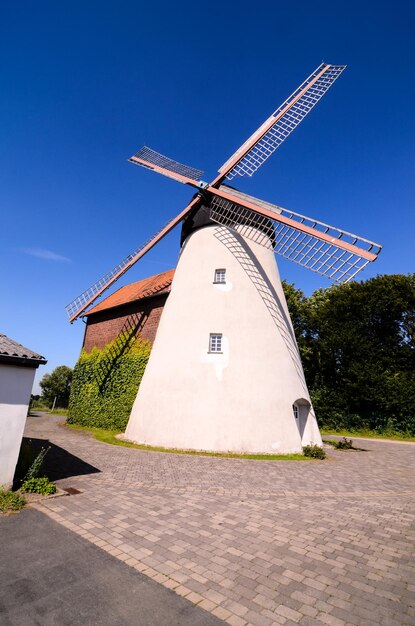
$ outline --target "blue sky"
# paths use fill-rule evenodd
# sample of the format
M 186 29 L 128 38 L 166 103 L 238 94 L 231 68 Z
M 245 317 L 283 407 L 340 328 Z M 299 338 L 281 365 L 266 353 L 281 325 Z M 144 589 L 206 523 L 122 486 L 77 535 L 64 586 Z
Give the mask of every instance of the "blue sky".
M 361 278 L 387 273 L 414 272 L 414 60 L 414 6 L 412 2 L 303 1 L 295 2 L 169 2 L 97 1 L 63 3 L 25 1 L 0 4 L 0 43 L 2 71 L 0 178 L 2 306 L 0 331 L 46 356 L 48 365 L 39 369 L 38 378 L 60 364 L 74 365 L 81 349 L 84 323 L 68 324 L 64 306 L 178 213 L 193 193 L 188 188 L 129 164 L 126 159 L 144 144 L 175 159 L 204 170 L 206 180 L 212 179 L 220 165 L 322 61 L 349 66 L 316 108 L 252 179 L 238 181 L 237 186 L 246 192 L 374 240 L 385 246 L 377 262 L 367 269 Z M 126 275 L 118 286 L 175 266 L 179 250 L 177 229 Z M 308 293 L 330 284 L 325 279 L 281 260 L 281 275 Z

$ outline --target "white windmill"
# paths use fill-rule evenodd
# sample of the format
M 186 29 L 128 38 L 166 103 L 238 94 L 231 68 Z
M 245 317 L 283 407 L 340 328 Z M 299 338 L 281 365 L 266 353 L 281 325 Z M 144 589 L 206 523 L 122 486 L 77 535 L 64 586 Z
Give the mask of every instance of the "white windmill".
M 201 180 L 202 172 L 172 160 L 146 147 L 142 148 L 130 161 L 198 189 L 197 193 L 186 207 L 147 243 L 132 253 L 111 271 L 67 306 L 71 323 L 81 315 L 98 297 L 177 225 L 182 222 L 182 247 L 170 294 L 162 315 L 150 358 L 126 430 L 127 439 L 150 445 L 184 449 L 271 453 L 300 451 L 303 445 L 321 441 L 279 275 L 275 253 L 338 282 L 349 281 L 379 254 L 382 246 L 342 230 L 244 194 L 224 184 L 224 180 L 253 174 L 293 131 L 337 79 L 345 67 L 321 64 L 301 85 L 222 166 L 217 177 L 210 184 Z

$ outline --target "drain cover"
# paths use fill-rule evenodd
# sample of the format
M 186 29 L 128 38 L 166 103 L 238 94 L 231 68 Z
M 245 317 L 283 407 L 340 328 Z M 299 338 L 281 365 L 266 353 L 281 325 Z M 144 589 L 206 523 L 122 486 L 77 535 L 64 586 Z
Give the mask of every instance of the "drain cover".
M 70 495 L 76 495 L 82 493 L 81 491 L 75 488 L 71 487 L 66 487 L 68 488 L 63 488 L 63 492 L 64 491 Z

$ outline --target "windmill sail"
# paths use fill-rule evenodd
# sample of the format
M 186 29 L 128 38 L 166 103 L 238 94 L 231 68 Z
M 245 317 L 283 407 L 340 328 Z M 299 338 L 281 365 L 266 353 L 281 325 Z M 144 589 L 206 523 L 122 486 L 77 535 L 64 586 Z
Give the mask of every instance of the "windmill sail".
M 344 70 L 346 66 L 342 65 L 336 66 L 323 63 L 312 73 L 284 103 L 278 108 L 272 114 L 225 163 L 219 170 L 220 178 L 232 179 L 236 176 L 252 176 L 257 170 L 275 151 L 295 129 L 318 102 Z
M 338 283 L 349 281 L 369 263 L 375 260 L 381 249 L 380 245 L 343 230 L 278 206 L 272 205 L 233 190 L 229 193 L 225 191 L 225 198 L 218 195 L 227 186 L 222 186 L 213 197 L 210 209 L 210 218 L 217 223 L 228 227 L 266 247 L 273 248 L 275 253 L 306 268 L 329 278 Z
M 145 146 L 143 146 L 138 152 L 129 159 L 130 162 L 154 171 L 184 184 L 191 184 L 197 187 L 199 181 L 203 175 L 203 171 L 180 163 Z
M 192 209 L 199 201 L 199 197 L 195 197 L 184 210 L 171 220 L 155 235 L 143 245 L 131 253 L 110 271 L 71 302 L 65 307 L 71 323 L 77 319 L 85 310 L 141 258 L 150 250 L 182 220 Z

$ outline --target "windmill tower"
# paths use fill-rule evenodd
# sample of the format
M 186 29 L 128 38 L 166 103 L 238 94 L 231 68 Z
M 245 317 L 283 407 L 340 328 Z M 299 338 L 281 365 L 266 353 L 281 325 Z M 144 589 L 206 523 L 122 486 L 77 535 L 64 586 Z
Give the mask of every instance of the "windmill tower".
M 279 255 L 338 282 L 347 282 L 377 257 L 381 249 L 379 245 L 345 231 L 242 193 L 224 183 L 238 176 L 252 176 L 300 123 L 340 75 L 345 67 L 321 64 L 297 89 L 222 166 L 217 177 L 210 184 L 201 180 L 203 172 L 179 163 L 145 147 L 130 158 L 131 162 L 195 188 L 197 192 L 188 205 L 147 243 L 129 255 L 111 271 L 67 306 L 70 322 L 74 321 L 109 287 L 177 225 L 182 222 L 181 252 L 170 295 L 164 309 L 149 361 L 126 430 L 127 439 L 155 446 L 201 450 L 276 453 L 297 452 L 304 445 L 321 441 L 281 283 L 275 256 Z

